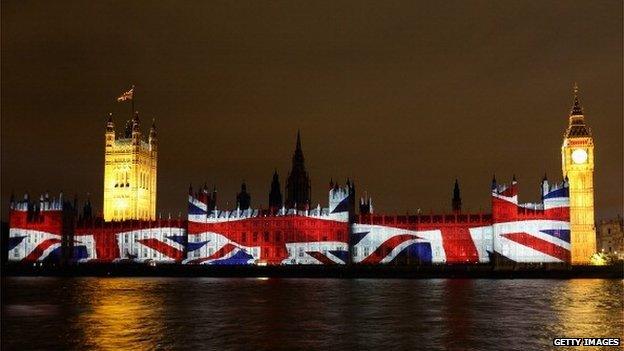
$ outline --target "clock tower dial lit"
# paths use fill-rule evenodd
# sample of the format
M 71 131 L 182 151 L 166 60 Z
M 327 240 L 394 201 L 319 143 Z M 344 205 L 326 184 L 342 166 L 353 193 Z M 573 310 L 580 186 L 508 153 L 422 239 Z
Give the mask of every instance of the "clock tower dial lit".
M 569 124 L 564 136 L 562 147 L 562 170 L 564 177 L 567 177 L 569 183 L 570 207 L 570 230 L 571 264 L 589 264 L 591 257 L 596 251 L 596 236 L 594 220 L 594 195 L 593 182 L 594 160 L 594 146 L 591 128 L 587 126 L 578 95 L 578 89 L 575 85 L 574 92 L 574 100 L 569 119 Z
M 576 164 L 582 164 L 586 162 L 588 157 L 588 156 L 587 152 L 583 149 L 576 149 L 571 153 L 572 161 Z

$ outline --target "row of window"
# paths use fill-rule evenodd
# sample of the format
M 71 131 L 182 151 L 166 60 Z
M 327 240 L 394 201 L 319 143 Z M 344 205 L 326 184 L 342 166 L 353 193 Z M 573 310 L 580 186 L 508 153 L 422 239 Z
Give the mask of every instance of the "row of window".
M 303 229 L 324 227 L 322 228 L 339 228 L 346 227 L 347 223 L 328 226 L 327 221 L 321 220 L 308 221 L 307 219 L 298 220 L 291 217 L 253 217 L 243 223 L 238 222 L 228 223 L 226 222 L 221 225 L 228 227 L 232 227 L 241 229 L 262 228 L 268 228 L 268 227 L 289 229 L 287 228 L 299 228 Z
M 240 241 L 243 243 L 247 242 L 249 237 L 255 243 L 259 241 L 260 239 L 265 242 L 271 242 L 294 241 L 294 238 L 299 237 L 303 237 L 305 236 L 303 232 L 294 233 L 290 232 L 283 235 L 281 231 L 278 231 L 274 233 L 268 232 L 264 232 L 260 236 L 258 232 L 254 232 L 248 237 L 248 233 L 244 232 L 240 234 Z M 337 237 L 338 241 L 346 241 L 346 236 L 344 232 L 338 230 Z M 189 242 L 198 242 L 202 241 L 201 237 L 193 235 L 194 236 L 189 236 Z M 326 235 L 322 235 L 318 234 L 318 241 L 328 241 L 328 237 Z

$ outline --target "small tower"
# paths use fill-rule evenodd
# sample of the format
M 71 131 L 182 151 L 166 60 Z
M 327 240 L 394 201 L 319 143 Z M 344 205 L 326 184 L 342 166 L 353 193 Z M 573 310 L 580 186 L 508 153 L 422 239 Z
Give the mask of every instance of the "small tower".
M 158 144 L 156 127 L 155 123 L 155 119 L 153 119 L 152 122 L 151 129 L 150 127 L 148 142 L 150 147 L 150 151 L 157 152 L 157 148 Z
M 106 125 L 105 140 L 105 147 L 107 151 L 112 148 L 115 142 L 115 126 L 112 117 L 112 113 L 109 113 L 108 118 Z
M 237 194 L 236 199 L 238 205 L 237 207 L 241 210 L 246 210 L 250 208 L 251 204 L 251 197 L 249 193 L 248 194 L 247 189 L 245 181 L 243 181 L 241 185 L 241 191 Z
M 596 252 L 596 236 L 594 220 L 594 195 L 593 182 L 594 160 L 594 143 L 590 127 L 586 125 L 583 109 L 580 102 L 577 85 L 575 83 L 573 102 L 569 117 L 569 123 L 563 138 L 562 149 L 562 172 L 569 182 L 571 264 L 589 264 L 591 256 Z
M 549 184 L 547 177 L 547 175 L 545 172 L 541 185 L 541 199 L 543 204 L 545 196 L 549 193 L 550 189 Z
M 372 199 L 365 194 L 365 196 L 360 199 L 359 209 L 359 213 L 362 215 L 374 214 L 373 213 Z
M 272 178 L 269 196 L 269 207 L 272 213 L 276 213 L 283 205 L 283 201 L 279 179 L 278 175 L 277 170 L 275 170 Z
M 92 208 L 90 200 L 90 194 L 87 194 L 87 198 L 83 207 L 83 209 L 82 218 L 86 220 L 92 218 Z
M 137 110 L 131 122 L 132 128 L 131 136 L 132 138 L 132 145 L 136 147 L 140 147 L 141 137 L 140 125 L 139 114 Z
M 452 209 L 453 213 L 457 214 L 461 213 L 462 203 L 460 194 L 460 190 L 458 182 L 458 179 L 456 179 L 454 185 L 452 201 Z

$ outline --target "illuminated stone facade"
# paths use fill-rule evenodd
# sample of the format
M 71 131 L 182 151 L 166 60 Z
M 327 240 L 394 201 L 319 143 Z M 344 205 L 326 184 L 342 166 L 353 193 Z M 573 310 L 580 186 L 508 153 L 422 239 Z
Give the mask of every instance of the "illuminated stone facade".
M 598 251 L 621 260 L 624 260 L 624 219 L 618 215 L 618 217 L 613 219 L 603 220 L 598 224 L 597 239 L 597 243 Z
M 136 113 L 132 119 L 127 122 L 121 138 L 117 138 L 114 122 L 110 116 L 107 123 L 105 135 L 104 206 L 103 216 L 105 221 L 116 221 L 132 219 L 145 220 L 154 220 L 156 216 L 157 164 L 157 140 L 155 124 L 151 124 L 148 139 L 143 141 L 138 113 Z
M 586 124 L 582 108 L 578 96 L 578 88 L 575 87 L 574 103 L 569 118 L 569 125 L 564 135 L 562 150 L 562 167 L 563 175 L 569 179 L 570 205 L 571 247 L 572 247 L 571 260 L 572 264 L 589 264 L 591 256 L 596 252 L 596 233 L 594 221 L 594 192 L 593 183 L 594 161 L 594 145 L 591 130 Z

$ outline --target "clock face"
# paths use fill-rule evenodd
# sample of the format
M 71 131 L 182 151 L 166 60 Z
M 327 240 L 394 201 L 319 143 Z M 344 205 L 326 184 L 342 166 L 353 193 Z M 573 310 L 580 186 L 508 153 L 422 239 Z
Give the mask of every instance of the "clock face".
M 572 161 L 576 164 L 582 164 L 586 162 L 588 157 L 587 152 L 583 149 L 575 149 L 572 153 Z

